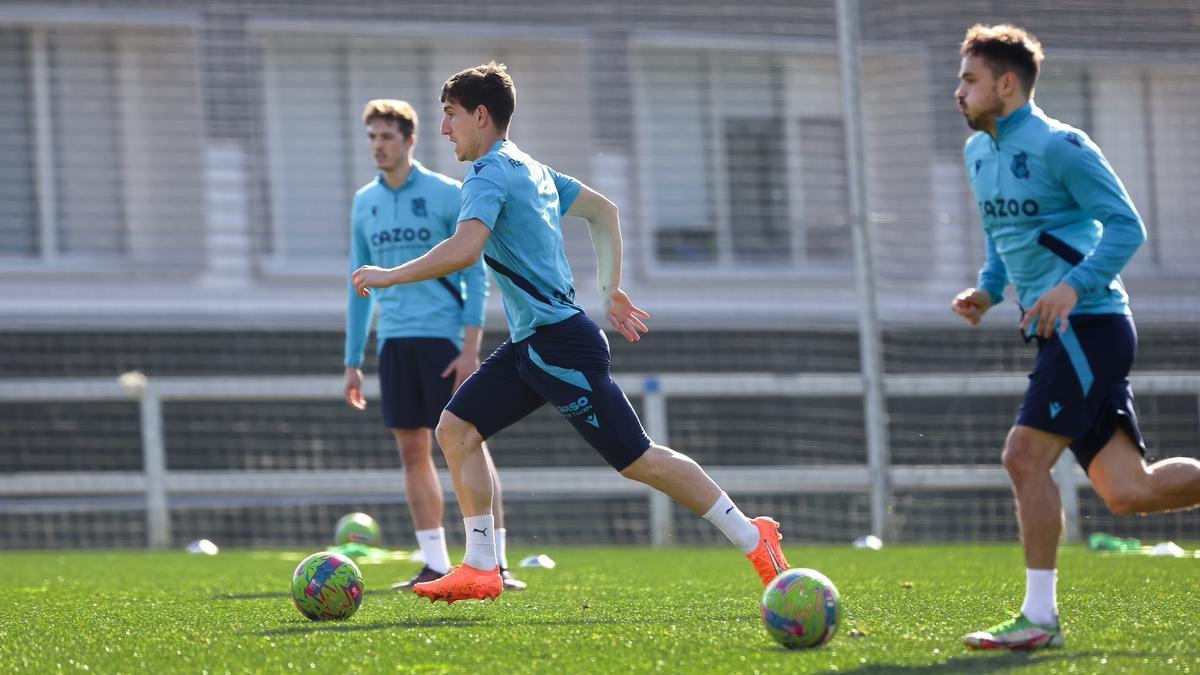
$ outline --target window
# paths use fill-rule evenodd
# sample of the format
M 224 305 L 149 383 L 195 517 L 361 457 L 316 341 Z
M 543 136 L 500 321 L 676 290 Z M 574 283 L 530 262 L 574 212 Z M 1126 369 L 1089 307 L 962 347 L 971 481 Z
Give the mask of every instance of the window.
M 783 123 L 779 118 L 745 119 L 725 119 L 725 139 L 730 217 L 734 258 L 738 261 L 787 261 L 791 256 L 791 225 L 788 213 L 787 191 L 782 155 L 777 150 L 776 140 Z
M 578 45 L 557 41 L 497 42 L 448 47 L 433 38 L 294 33 L 281 26 L 259 28 L 264 74 L 264 114 L 271 180 L 272 263 L 294 269 L 310 262 L 309 269 L 342 274 L 349 243 L 349 211 L 354 192 L 376 175 L 360 116 L 365 103 L 372 98 L 397 98 L 409 101 L 418 112 L 419 124 L 415 158 L 430 169 L 461 180 L 467 167 L 453 156 L 451 144 L 440 136 L 441 104 L 437 99 L 443 81 L 456 71 L 494 59 L 507 64 L 517 81 L 519 96 L 511 134 L 524 150 L 562 171 L 585 179 L 590 172 L 591 138 L 584 54 Z
M 28 26 L 0 29 L 0 206 L 0 255 L 9 260 L 61 261 L 101 265 L 134 261 L 150 266 L 200 262 L 203 225 L 200 144 L 202 134 L 192 36 L 187 30 Z
M 797 263 L 840 263 L 849 258 L 847 174 L 835 61 L 831 53 L 782 54 L 763 50 L 711 49 L 645 45 L 637 49 L 635 81 L 640 169 L 644 177 L 643 212 L 648 221 L 653 260 L 666 266 L 759 270 L 763 268 L 794 268 Z
M 802 153 L 804 157 L 802 181 L 807 220 L 805 230 L 806 250 L 809 256 L 820 259 L 850 259 L 849 199 L 844 126 L 840 118 L 802 118 L 799 122 Z

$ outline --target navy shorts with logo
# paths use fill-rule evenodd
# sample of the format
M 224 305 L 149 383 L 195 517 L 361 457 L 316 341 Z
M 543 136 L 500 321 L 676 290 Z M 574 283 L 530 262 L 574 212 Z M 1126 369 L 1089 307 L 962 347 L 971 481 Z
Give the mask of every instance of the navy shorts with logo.
M 402 429 L 434 428 L 453 392 L 454 377 L 441 378 L 441 373 L 462 352 L 451 340 L 444 338 L 411 337 L 386 339 L 380 352 L 379 366 L 382 414 L 386 427 Z
M 558 323 L 539 327 L 532 336 L 515 343 L 508 341 L 501 345 L 456 392 L 446 409 L 474 426 L 485 439 L 525 417 L 548 401 L 606 461 L 618 471 L 626 468 L 643 454 L 651 443 L 628 399 L 610 375 L 610 355 L 607 337 L 591 319 L 581 313 Z
M 1135 356 L 1137 344 L 1136 328 L 1131 317 L 1119 314 L 1071 315 L 1068 330 L 1047 339 L 1038 338 L 1038 354 L 1017 420 L 1017 424 L 1072 438 L 1070 447 L 1085 472 L 1097 454 L 1112 438 L 1118 427 L 1125 428 L 1144 455 L 1145 447 L 1134 409 L 1134 400 L 1128 377 Z

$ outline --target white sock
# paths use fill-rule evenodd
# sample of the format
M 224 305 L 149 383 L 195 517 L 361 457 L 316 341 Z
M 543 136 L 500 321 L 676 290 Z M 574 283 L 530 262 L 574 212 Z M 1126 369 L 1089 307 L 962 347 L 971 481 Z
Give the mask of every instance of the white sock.
M 497 567 L 497 559 L 495 543 L 494 518 L 491 514 L 463 518 L 466 536 L 466 553 L 463 562 L 481 571 L 489 571 Z
M 1042 625 L 1051 626 L 1058 624 L 1058 618 L 1056 599 L 1056 588 L 1057 574 L 1056 569 L 1040 569 L 1028 568 L 1026 592 L 1021 611 L 1029 620 Z
M 759 531 L 745 515 L 739 510 L 726 493 L 722 492 L 718 499 L 703 517 L 718 527 L 727 538 L 746 555 L 752 552 L 758 547 L 760 535 Z
M 495 542 L 496 556 L 498 563 L 501 568 L 508 569 L 507 553 L 506 548 L 506 528 L 497 528 L 495 531 Z
M 451 566 L 448 553 L 444 528 L 440 527 L 432 529 L 420 530 L 416 531 L 416 537 L 426 566 L 443 574 L 449 571 Z

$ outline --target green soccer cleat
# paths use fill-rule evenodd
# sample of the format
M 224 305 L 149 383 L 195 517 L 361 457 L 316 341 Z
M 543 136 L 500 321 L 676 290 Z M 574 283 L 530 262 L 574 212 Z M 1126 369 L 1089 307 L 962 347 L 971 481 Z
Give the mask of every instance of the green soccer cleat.
M 995 649 L 1028 650 L 1047 648 L 1061 648 L 1064 644 L 1064 635 L 1060 623 L 1051 626 L 1034 623 L 1022 613 L 1009 620 L 985 630 L 967 634 L 963 639 L 966 646 L 973 649 Z

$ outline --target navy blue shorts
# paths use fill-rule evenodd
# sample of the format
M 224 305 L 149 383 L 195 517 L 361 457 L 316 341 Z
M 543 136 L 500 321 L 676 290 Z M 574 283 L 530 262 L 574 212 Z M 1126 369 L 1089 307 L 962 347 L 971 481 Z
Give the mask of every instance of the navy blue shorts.
M 1038 354 L 1017 420 L 1017 424 L 1072 438 L 1070 447 L 1084 471 L 1121 426 L 1132 437 L 1144 456 L 1145 447 L 1134 409 L 1134 400 L 1128 377 L 1135 356 L 1137 344 L 1136 328 L 1130 316 L 1116 314 L 1070 316 L 1068 331 L 1046 339 L 1038 338 Z
M 525 417 L 547 402 L 551 403 L 587 442 L 615 469 L 622 470 L 639 458 L 651 444 L 629 400 L 610 376 L 610 355 L 607 337 L 591 319 L 581 313 L 558 323 L 540 327 L 530 337 L 515 343 L 508 341 L 501 345 L 459 389 L 446 407 L 451 413 L 472 424 L 485 439 Z
M 455 377 L 442 378 L 441 373 L 460 353 L 460 349 L 448 338 L 386 338 L 381 351 L 379 365 L 382 415 L 385 425 L 390 428 L 399 429 L 434 428 L 452 394 Z

